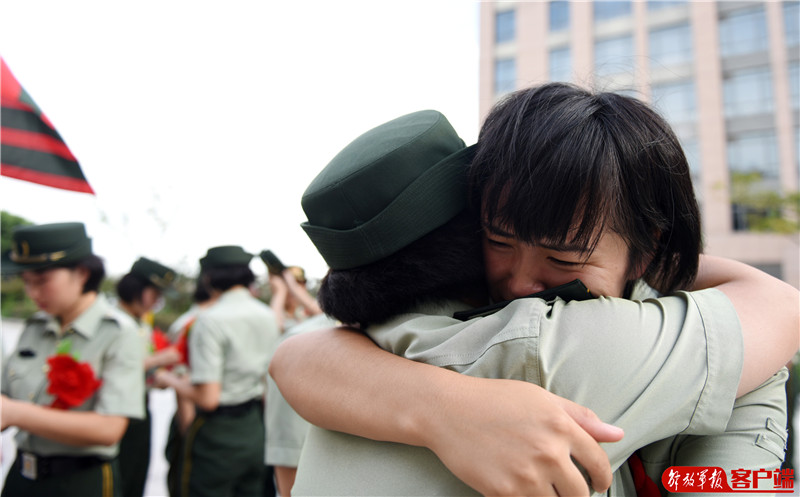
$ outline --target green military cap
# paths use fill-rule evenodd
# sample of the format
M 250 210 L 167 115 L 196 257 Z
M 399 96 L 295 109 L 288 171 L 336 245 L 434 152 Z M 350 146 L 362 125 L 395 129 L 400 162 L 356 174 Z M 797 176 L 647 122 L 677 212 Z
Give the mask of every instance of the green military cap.
M 235 265 L 248 265 L 254 255 L 244 251 L 242 247 L 229 245 L 231 246 L 219 246 L 208 249 L 207 253 L 200 261 L 201 269 L 205 270 L 211 268 Z
M 396 118 L 361 135 L 336 155 L 304 191 L 301 203 L 308 220 L 301 225 L 331 269 L 347 269 L 371 263 L 394 253 L 450 220 L 466 207 L 466 179 L 467 167 L 474 156 L 475 145 L 467 148 L 443 114 L 433 110 L 424 110 Z
M 144 280 L 152 283 L 161 289 L 166 289 L 172 286 L 176 276 L 175 272 L 170 268 L 150 259 L 142 257 L 135 261 L 131 268 L 130 273 Z
M 93 254 L 91 239 L 87 236 L 84 224 L 79 222 L 71 222 L 24 226 L 17 227 L 12 234 L 12 248 L 2 259 L 2 274 L 17 274 L 27 270 L 38 270 L 79 261 Z

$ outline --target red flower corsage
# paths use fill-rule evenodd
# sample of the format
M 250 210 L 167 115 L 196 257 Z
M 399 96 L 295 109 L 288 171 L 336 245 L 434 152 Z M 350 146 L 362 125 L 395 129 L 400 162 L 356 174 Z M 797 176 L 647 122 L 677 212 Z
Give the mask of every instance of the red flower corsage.
M 157 328 L 154 328 L 152 334 L 152 343 L 151 352 L 157 352 L 165 349 L 172 345 L 164 332 Z
M 77 356 L 70 354 L 71 344 L 70 340 L 65 340 L 56 348 L 56 354 L 46 359 L 49 366 L 48 376 L 49 382 L 47 390 L 49 394 L 54 395 L 55 399 L 50 407 L 60 409 L 67 409 L 81 405 L 87 399 L 99 388 L 102 382 L 96 378 L 90 364 L 86 362 L 78 362 Z

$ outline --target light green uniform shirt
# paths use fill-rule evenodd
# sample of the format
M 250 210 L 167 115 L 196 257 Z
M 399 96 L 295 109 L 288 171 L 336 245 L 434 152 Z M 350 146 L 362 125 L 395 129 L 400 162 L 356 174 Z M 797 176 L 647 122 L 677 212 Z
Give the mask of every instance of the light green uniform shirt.
M 267 404 L 265 420 L 266 432 L 266 444 L 265 463 L 272 466 L 297 467 L 302 447 L 310 424 L 298 414 L 285 400 L 273 379 L 269 375 L 268 380 Z M 281 341 L 289 337 L 315 330 L 336 327 L 339 323 L 335 320 L 323 314 L 318 314 L 307 319 L 291 328 L 282 336 Z
M 189 335 L 189 355 L 191 363 L 191 380 L 193 384 L 212 383 L 221 383 L 220 405 L 235 405 L 257 398 L 263 398 L 268 364 L 279 337 L 279 332 L 272 310 L 265 304 L 252 296 L 247 289 L 237 288 L 224 292 L 215 304 L 199 314 Z
M 98 295 L 96 301 L 68 327 L 63 336 L 59 336 L 60 326 L 55 318 L 43 312 L 37 313 L 27 321 L 14 353 L 7 359 L 3 369 L 2 393 L 12 398 L 29 401 L 39 405 L 49 406 L 55 397 L 48 393 L 47 359 L 55 354 L 57 345 L 64 339 L 72 342 L 70 354 L 77 354 L 79 362 L 88 362 L 102 384 L 93 395 L 73 411 L 92 411 L 102 414 L 139 419 L 144 417 L 144 377 L 142 373 L 143 353 L 135 324 L 131 318 L 108 303 L 104 296 Z M 45 456 L 54 455 L 95 455 L 107 458 L 115 457 L 119 445 L 79 447 L 63 444 L 20 430 L 15 438 L 19 449 Z
M 742 337 L 737 315 L 730 301 L 718 290 L 707 290 L 643 301 L 608 298 L 566 303 L 558 299 L 552 306 L 539 299 L 518 299 L 493 315 L 462 322 L 449 317 L 464 306 L 451 302 L 438 307 L 428 306 L 370 329 L 368 334 L 382 347 L 398 355 L 475 376 L 529 381 L 594 410 L 602 420 L 624 428 L 626 435 L 621 442 L 604 445 L 614 470 L 618 470 L 612 495 L 630 495 L 632 482 L 626 466 L 620 467 L 638 447 L 679 433 L 702 434 L 723 432 L 731 413 L 742 366 Z M 474 491 L 454 477 L 428 449 L 374 441 L 312 427 L 304 447 L 293 492 L 299 495 L 475 495 Z
M 785 384 L 788 378 L 788 369 L 784 368 L 756 389 L 736 399 L 724 433 L 700 436 L 688 434 L 679 435 L 660 440 L 637 451 L 649 476 L 664 492 L 661 475 L 671 466 L 715 466 L 723 469 L 730 484 L 731 470 L 736 469 L 754 470 L 779 468 L 784 458 L 787 435 L 787 410 Z M 645 285 L 638 285 L 636 298 L 657 296 L 656 292 Z M 774 489 L 774 479 L 760 479 L 758 488 L 762 490 Z M 708 490 L 709 481 L 702 482 L 700 478 L 695 478 L 695 489 Z M 707 493 L 682 493 L 673 495 L 685 497 L 711 495 Z M 623 480 L 618 478 L 614 485 L 619 485 Z M 714 493 L 718 496 L 735 494 Z
M 148 323 L 131 314 L 118 302 L 118 310 L 131 318 L 135 324 L 138 336 L 140 340 L 143 353 L 143 357 L 146 359 L 154 353 L 152 340 L 153 332 L 153 327 Z M 146 379 L 145 384 L 146 392 L 149 392 L 153 387 L 147 381 L 147 376 L 145 376 Z M 146 373 L 143 369 L 141 373 L 145 374 Z M 142 363 L 142 368 L 145 366 Z

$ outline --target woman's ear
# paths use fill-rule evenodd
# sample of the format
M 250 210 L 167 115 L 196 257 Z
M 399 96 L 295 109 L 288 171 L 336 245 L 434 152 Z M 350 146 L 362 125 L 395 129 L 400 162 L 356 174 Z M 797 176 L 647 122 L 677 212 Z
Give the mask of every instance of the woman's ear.
M 82 287 L 85 286 L 90 276 L 90 272 L 89 269 L 82 265 L 78 265 L 73 269 L 73 273 L 80 279 Z

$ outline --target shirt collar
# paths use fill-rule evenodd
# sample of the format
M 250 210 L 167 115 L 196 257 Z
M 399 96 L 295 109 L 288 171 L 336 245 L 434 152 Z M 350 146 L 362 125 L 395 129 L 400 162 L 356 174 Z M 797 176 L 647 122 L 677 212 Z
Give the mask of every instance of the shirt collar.
M 248 298 L 252 296 L 248 288 L 235 288 L 226 291 L 221 294 L 219 298 L 220 301 L 227 300 L 240 300 L 244 298 Z
M 107 300 L 102 294 L 98 294 L 91 306 L 87 309 L 70 324 L 68 328 L 85 337 L 88 339 L 94 336 L 99 326 L 101 321 L 108 313 L 110 309 L 110 305 Z M 56 318 L 51 316 L 47 322 L 46 331 L 59 335 L 60 326 Z
M 645 300 L 651 298 L 657 298 L 661 296 L 656 290 L 651 287 L 642 279 L 637 279 L 631 292 L 630 300 Z

